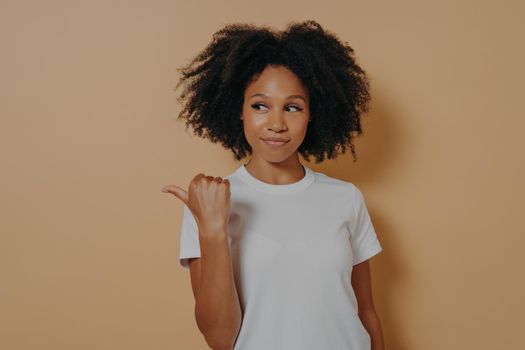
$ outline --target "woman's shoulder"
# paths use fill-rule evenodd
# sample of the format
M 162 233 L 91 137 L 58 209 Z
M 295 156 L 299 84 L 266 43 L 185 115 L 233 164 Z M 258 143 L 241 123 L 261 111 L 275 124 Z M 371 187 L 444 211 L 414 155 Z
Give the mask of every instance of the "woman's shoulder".
M 321 185 L 333 187 L 338 189 L 342 191 L 354 191 L 358 188 L 354 183 L 348 180 L 344 180 L 336 177 L 330 176 L 322 172 L 318 171 L 314 171 L 316 178 L 316 182 Z

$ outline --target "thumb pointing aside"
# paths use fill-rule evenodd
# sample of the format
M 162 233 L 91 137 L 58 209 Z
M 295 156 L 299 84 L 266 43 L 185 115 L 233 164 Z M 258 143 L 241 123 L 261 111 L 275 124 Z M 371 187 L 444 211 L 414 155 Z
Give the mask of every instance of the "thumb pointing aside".
M 171 193 L 181 200 L 183 202 L 187 205 L 188 199 L 188 195 L 187 191 L 175 185 L 166 185 L 160 190 L 163 192 L 167 193 Z

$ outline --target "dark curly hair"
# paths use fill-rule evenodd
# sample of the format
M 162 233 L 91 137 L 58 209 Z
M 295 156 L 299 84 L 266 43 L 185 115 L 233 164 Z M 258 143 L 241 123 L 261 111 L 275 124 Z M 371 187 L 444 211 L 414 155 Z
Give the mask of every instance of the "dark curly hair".
M 356 155 L 352 140 L 355 133 L 362 135 L 361 114 L 368 112 L 370 96 L 368 79 L 364 71 L 356 62 L 353 49 L 331 32 L 324 29 L 314 19 L 301 22 L 291 22 L 284 31 L 277 32 L 268 27 L 242 23 L 230 24 L 213 34 L 213 41 L 185 67 L 176 69 L 183 74 L 175 89 L 184 83 L 185 87 L 177 101 L 184 106 L 178 117 L 186 121 L 186 131 L 191 124 L 195 135 L 207 138 L 233 151 L 235 159 L 240 160 L 252 152 L 251 147 L 244 136 L 243 125 L 240 116 L 242 109 L 245 89 L 248 83 L 268 66 L 285 66 L 297 75 L 309 92 L 311 122 L 298 152 L 308 161 L 310 156 L 314 156 L 317 163 L 323 161 L 326 153 L 328 159 L 336 158 L 340 149 L 343 154 L 349 144 L 355 163 Z

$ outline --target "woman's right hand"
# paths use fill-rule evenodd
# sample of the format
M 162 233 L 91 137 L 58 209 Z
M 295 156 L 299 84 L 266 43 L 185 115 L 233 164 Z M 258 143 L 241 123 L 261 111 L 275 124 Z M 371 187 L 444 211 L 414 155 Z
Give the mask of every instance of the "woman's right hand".
M 167 185 L 163 187 L 161 191 L 171 193 L 185 203 L 191 211 L 197 223 L 200 232 L 224 232 L 227 227 L 230 209 L 230 184 L 228 179 L 223 179 L 220 177 L 207 176 L 203 173 L 199 173 L 191 180 L 187 191 L 180 187 L 175 185 Z

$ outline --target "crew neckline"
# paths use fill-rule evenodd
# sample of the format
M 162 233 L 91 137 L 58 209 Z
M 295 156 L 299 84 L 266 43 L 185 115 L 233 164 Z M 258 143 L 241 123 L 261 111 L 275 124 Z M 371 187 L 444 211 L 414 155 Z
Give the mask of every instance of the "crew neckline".
M 315 181 L 315 175 L 312 169 L 302 164 L 305 174 L 300 180 L 293 183 L 287 184 L 271 184 L 260 180 L 255 177 L 247 171 L 246 164 L 241 164 L 236 172 L 240 179 L 247 184 L 259 190 L 269 193 L 291 193 L 300 191 L 305 189 Z

